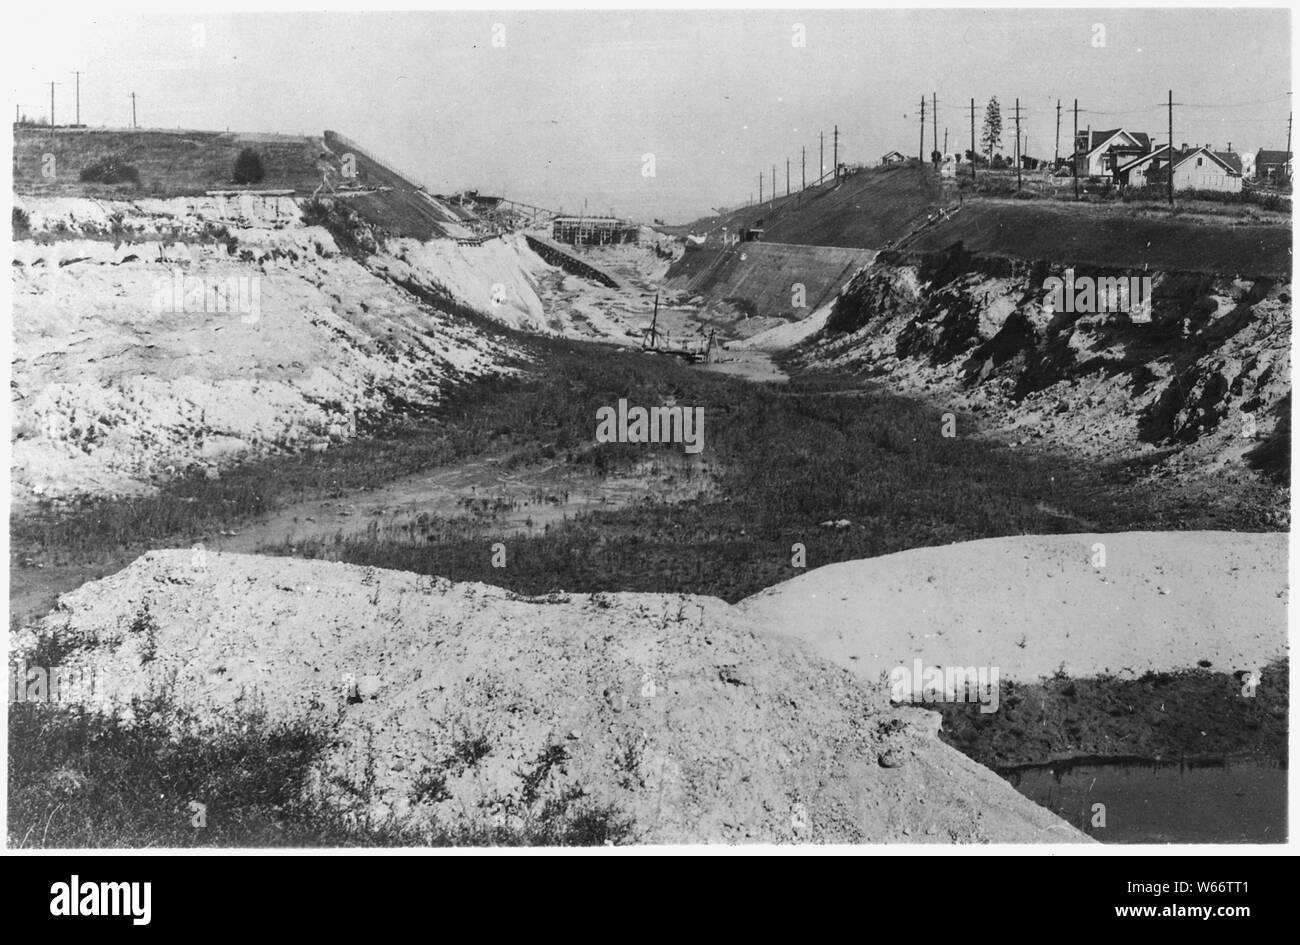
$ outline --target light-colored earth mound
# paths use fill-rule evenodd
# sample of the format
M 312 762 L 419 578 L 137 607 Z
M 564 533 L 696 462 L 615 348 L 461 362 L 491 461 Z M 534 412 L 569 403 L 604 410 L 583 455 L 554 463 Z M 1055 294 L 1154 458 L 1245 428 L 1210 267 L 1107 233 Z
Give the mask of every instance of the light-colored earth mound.
M 741 601 L 736 607 L 761 626 L 806 643 L 815 653 L 874 683 L 896 667 L 931 666 L 998 667 L 1001 678 L 1029 680 L 1050 675 L 1063 666 L 1069 676 L 1130 675 L 1192 668 L 1204 660 L 1220 673 L 1259 669 L 1287 652 L 1288 535 L 1273 533 L 1187 532 L 1135 532 L 999 538 L 923 549 L 825 566 Z
M 834 308 L 834 300 L 831 300 L 806 317 L 798 321 L 781 323 L 743 340 L 730 343 L 729 348 L 782 352 L 811 338 L 824 328 L 827 320 Z
M 453 240 L 421 241 L 409 238 L 391 239 L 371 262 L 376 272 L 393 279 L 409 280 L 426 288 L 440 288 L 461 303 L 511 327 L 538 333 L 550 333 L 557 330 L 549 321 L 538 293 L 538 279 L 556 270 L 530 249 L 522 234 L 509 234 L 477 244 L 462 245 Z
M 579 787 L 591 803 L 610 804 L 633 819 L 642 842 L 761 841 L 858 842 L 1082 841 L 1084 836 L 1016 793 L 1007 783 L 937 740 L 938 715 L 915 709 L 892 710 L 845 671 L 765 633 L 718 599 L 645 594 L 563 595 L 529 600 L 497 588 L 333 563 L 186 551 L 150 552 L 123 571 L 64 596 L 43 627 L 74 649 L 67 663 L 102 669 L 105 699 L 120 706 L 136 696 L 164 694 L 208 723 L 256 708 L 273 720 L 311 720 L 338 727 L 335 746 L 322 763 L 320 788 L 358 816 L 509 821 Z M 486 755 L 466 762 L 466 743 L 487 747 Z M 427 789 L 435 778 L 445 778 L 445 800 Z M 531 774 L 539 781 L 530 806 L 524 785 Z
M 195 463 L 212 469 L 259 453 L 327 446 L 355 435 L 360 420 L 403 402 L 432 405 L 448 383 L 497 370 L 513 352 L 461 318 L 434 311 L 341 252 L 326 229 L 302 225 L 299 205 L 288 197 L 120 201 L 18 198 L 38 239 L 14 242 L 13 483 L 16 503 L 37 496 L 140 493 Z

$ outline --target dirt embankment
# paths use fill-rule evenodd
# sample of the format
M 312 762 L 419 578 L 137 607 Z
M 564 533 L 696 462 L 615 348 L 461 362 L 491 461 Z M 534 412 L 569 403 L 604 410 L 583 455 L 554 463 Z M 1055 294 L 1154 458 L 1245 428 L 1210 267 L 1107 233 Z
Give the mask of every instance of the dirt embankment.
M 894 389 L 929 396 L 955 411 L 971 410 L 989 417 L 992 428 L 1019 443 L 1035 443 L 1099 459 L 1163 458 L 1156 474 L 1189 478 L 1211 475 L 1227 482 L 1285 482 L 1289 473 L 1291 287 L 1287 280 L 1265 277 L 1246 279 L 1182 272 L 1096 269 L 975 256 L 958 244 L 943 252 L 918 256 L 885 252 L 846 288 L 820 334 L 797 354 L 800 367 L 849 369 L 887 382 Z M 1051 278 L 1066 280 L 1072 270 L 1075 278 L 1151 277 L 1152 303 L 1148 320 L 1121 310 L 1090 315 L 1054 304 Z M 1286 520 L 1282 502 L 1259 523 L 1266 527 Z
M 334 733 L 333 748 L 321 759 L 317 791 L 361 820 L 453 823 L 462 817 L 506 824 L 576 798 L 630 816 L 642 842 L 882 842 L 1081 841 L 1081 835 L 936 738 L 938 716 L 910 708 L 894 709 L 839 668 L 769 634 L 715 598 L 642 594 L 557 594 L 530 600 L 497 588 L 348 565 L 171 550 L 148 554 L 123 571 L 66 595 L 40 628 L 66 667 L 99 669 L 101 705 L 129 706 L 133 697 L 164 696 L 207 726 L 255 709 L 272 721 L 312 720 Z M 19 653 L 29 649 L 34 635 L 23 632 L 13 643 Z
M 815 651 L 875 686 L 893 668 L 921 658 L 926 665 L 999 667 L 1001 679 L 1031 681 L 1061 673 L 1075 678 L 1106 675 L 1124 678 L 1203 667 L 1226 673 L 1258 670 L 1287 655 L 1288 535 L 1279 533 L 1187 532 L 1131 532 L 997 538 L 915 550 L 823 567 L 747 598 L 736 606 L 764 626 L 810 644 Z
M 815 246 L 878 249 L 891 244 L 922 222 L 944 202 L 942 181 L 930 169 L 911 162 L 862 170 L 838 181 L 833 179 L 798 192 L 695 221 L 683 227 L 666 228 L 665 232 L 706 237 L 707 246 L 714 246 L 748 228 L 762 228 L 764 241 Z
M 499 370 L 516 352 L 470 321 L 426 305 L 340 249 L 328 229 L 303 223 L 301 202 L 287 197 L 241 196 L 126 201 L 18 197 L 29 233 L 14 244 L 14 496 L 21 503 L 34 497 L 137 494 L 197 466 L 214 475 L 242 457 L 281 450 L 321 449 L 352 436 L 396 406 L 429 407 L 450 383 Z M 502 322 L 518 321 L 540 307 L 508 248 L 476 250 L 486 261 L 478 284 L 464 274 L 480 261 L 402 244 L 386 264 L 452 284 L 447 301 L 464 292 L 471 307 L 499 281 L 518 291 L 501 294 Z
M 865 686 L 891 693 L 892 673 L 919 665 L 973 677 L 997 670 L 997 700 L 991 711 L 969 699 L 921 701 L 942 713 L 942 738 L 977 761 L 997 769 L 1083 759 L 1219 762 L 1248 756 L 1286 765 L 1288 702 L 1288 535 L 1221 532 L 1135 532 L 1002 538 L 920 549 L 823 567 L 748 598 L 736 606 L 747 617 L 854 673 Z M 916 701 L 904 685 L 902 702 Z M 954 676 L 954 693 L 965 688 Z
M 908 251 L 920 253 L 942 252 L 960 241 L 971 252 L 1004 258 L 1045 259 L 1072 265 L 1154 271 L 1171 271 L 1287 278 L 1291 271 L 1291 221 L 1272 212 L 1246 207 L 1219 206 L 1222 216 L 1122 204 L 1093 204 L 1062 201 L 975 198 L 963 201 L 957 210 L 920 231 L 906 243 Z M 950 196 L 946 203 L 951 211 L 957 199 Z
M 870 250 L 761 243 L 744 243 L 733 247 L 689 249 L 670 269 L 665 284 L 667 288 L 688 297 L 699 295 L 709 302 L 730 302 L 760 316 L 798 319 L 810 314 L 832 298 L 875 254 Z

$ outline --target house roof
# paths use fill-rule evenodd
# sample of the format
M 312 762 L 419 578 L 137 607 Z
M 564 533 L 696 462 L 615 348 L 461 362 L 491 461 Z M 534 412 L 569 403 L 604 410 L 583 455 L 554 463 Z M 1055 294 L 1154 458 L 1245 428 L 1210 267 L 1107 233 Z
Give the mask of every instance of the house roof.
M 1197 154 L 1205 154 L 1232 173 L 1240 175 L 1242 171 L 1239 155 L 1229 152 L 1215 152 L 1203 147 L 1174 150 L 1174 166 L 1178 167 Z M 1118 168 L 1120 172 L 1127 171 L 1139 165 L 1159 158 L 1165 159 L 1170 146 L 1166 145 L 1139 156 Z
M 1123 172 L 1145 163 L 1153 161 L 1158 158 L 1163 158 L 1168 150 L 1168 146 L 1166 145 L 1157 149 L 1138 156 L 1118 167 L 1119 172 Z
M 1256 166 L 1262 166 L 1268 164 L 1286 164 L 1291 158 L 1290 152 L 1279 150 L 1260 149 L 1257 153 L 1256 158 Z
M 1241 156 L 1234 152 L 1216 151 L 1212 153 L 1234 171 L 1238 174 L 1242 173 L 1242 165 Z
M 1104 131 L 1092 131 L 1088 146 L 1088 154 L 1093 153 L 1109 143 L 1118 135 L 1124 134 L 1131 138 L 1136 144 L 1144 150 L 1149 149 L 1150 145 L 1149 137 L 1146 133 L 1131 132 L 1121 128 Z
M 883 155 L 883 158 L 890 158 L 896 156 L 901 157 L 905 157 L 900 152 L 896 150 L 892 150 Z

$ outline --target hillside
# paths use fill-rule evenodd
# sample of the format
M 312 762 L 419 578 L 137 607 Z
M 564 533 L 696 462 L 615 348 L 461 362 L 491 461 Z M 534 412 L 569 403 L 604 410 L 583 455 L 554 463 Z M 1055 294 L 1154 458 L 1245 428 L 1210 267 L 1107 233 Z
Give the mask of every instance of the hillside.
M 913 162 L 864 170 L 837 184 L 827 184 L 754 207 L 744 207 L 664 231 L 684 236 L 706 237 L 705 247 L 711 247 L 749 227 L 762 228 L 764 242 L 877 249 L 905 246 L 922 253 L 943 250 L 960 241 L 970 252 L 1003 257 L 1128 268 L 1154 268 L 1241 275 L 1289 276 L 1291 240 L 1289 216 L 1197 201 L 1172 212 L 1152 204 L 1099 203 L 962 195 L 956 184 Z
M 666 232 L 707 236 L 709 243 L 720 242 L 724 235 L 735 235 L 743 228 L 763 228 L 763 241 L 783 243 L 868 249 L 879 249 L 908 232 L 942 204 L 942 192 L 937 176 L 911 162 L 861 171 L 840 182 L 831 182 L 755 206 L 739 208 L 724 214 L 700 219 L 680 228 L 663 228 Z
M 218 477 L 223 469 L 263 454 L 328 448 L 401 411 L 435 405 L 449 386 L 499 369 L 515 352 L 459 313 L 477 305 L 508 323 L 540 316 L 540 303 L 522 267 L 543 262 L 502 242 L 490 246 L 423 254 L 397 240 L 373 272 L 339 247 L 331 230 L 303 222 L 301 205 L 292 198 L 241 196 L 128 201 L 18 197 L 29 233 L 14 242 L 13 485 L 16 504 L 47 496 L 149 494 L 162 482 L 189 475 Z M 429 289 L 442 309 L 426 305 L 385 277 L 384 266 Z M 509 285 L 492 306 L 492 285 Z
M 874 254 L 868 250 L 750 242 L 729 248 L 691 247 L 669 269 L 665 287 L 688 296 L 701 295 L 710 300 L 727 300 L 747 303 L 758 315 L 797 318 L 816 309 L 834 295 Z M 791 290 L 797 284 L 804 289 L 804 303 L 798 306 Z
M 375 157 L 366 149 L 336 132 L 326 130 L 323 141 L 330 154 L 340 161 L 350 157 L 356 173 L 356 181 L 362 189 L 355 192 L 339 191 L 339 196 L 345 198 L 348 204 L 368 225 L 385 234 L 406 237 L 422 241 L 446 238 L 466 240 L 474 236 L 459 213 L 445 203 L 430 195 L 415 181 Z
M 1170 269 L 1228 275 L 1288 277 L 1291 271 L 1291 226 L 1189 216 L 1120 205 L 978 198 L 966 200 L 957 212 L 921 232 L 906 243 L 907 249 L 919 252 L 941 251 L 959 242 L 970 252 L 995 256 L 1127 269 Z
M 244 147 L 253 148 L 260 154 L 267 177 L 253 188 L 263 190 L 290 189 L 309 193 L 321 183 L 323 169 L 332 162 L 319 137 L 159 129 L 43 129 L 15 125 L 13 169 L 15 193 L 44 196 L 142 196 L 165 197 L 202 195 L 205 191 L 233 187 L 232 172 L 235 159 Z M 81 171 L 101 160 L 124 162 L 139 171 L 139 186 L 129 183 L 111 185 L 80 182 Z M 45 156 L 53 155 L 52 166 Z
M 1123 313 L 1084 314 L 1052 310 L 1044 281 L 1065 276 L 1065 266 L 973 254 L 956 245 L 946 251 L 923 254 L 900 250 L 883 253 L 841 293 L 820 332 L 797 350 L 793 360 L 803 368 L 852 372 L 942 404 L 941 409 L 979 413 L 981 426 L 1021 445 L 1033 444 L 1102 462 L 1142 462 L 1151 475 L 1202 483 L 1207 507 L 1259 501 L 1257 525 L 1275 528 L 1288 514 L 1284 485 L 1289 477 L 1290 353 L 1291 305 L 1289 281 L 1138 268 L 1104 271 L 1079 266 L 1077 276 L 1128 275 L 1152 279 L 1150 321 L 1136 321 Z

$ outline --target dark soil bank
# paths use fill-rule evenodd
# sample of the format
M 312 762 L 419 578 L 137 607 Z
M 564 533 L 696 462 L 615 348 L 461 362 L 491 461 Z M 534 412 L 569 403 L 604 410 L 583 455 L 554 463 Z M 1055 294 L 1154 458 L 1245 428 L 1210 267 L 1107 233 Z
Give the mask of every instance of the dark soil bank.
M 1204 669 L 1175 673 L 1149 673 L 1137 679 L 1059 677 L 1032 684 L 1003 683 L 999 711 L 982 715 L 977 704 L 930 705 L 943 715 L 942 738 L 975 760 L 997 770 L 1022 793 L 1103 842 L 1282 842 L 1286 839 L 1288 660 L 1266 666 L 1252 691 L 1247 678 Z
M 975 760 L 1000 772 L 1018 767 L 1087 758 L 1140 759 L 1155 761 L 1204 760 L 1253 755 L 1286 763 L 1289 661 L 1283 660 L 1265 667 L 1251 697 L 1246 678 L 1205 669 L 1174 673 L 1149 673 L 1131 681 L 1105 677 L 1077 679 L 1061 676 L 1035 684 L 1003 682 L 998 712 L 980 714 L 978 704 L 957 703 L 934 706 L 943 716 L 942 738 Z

